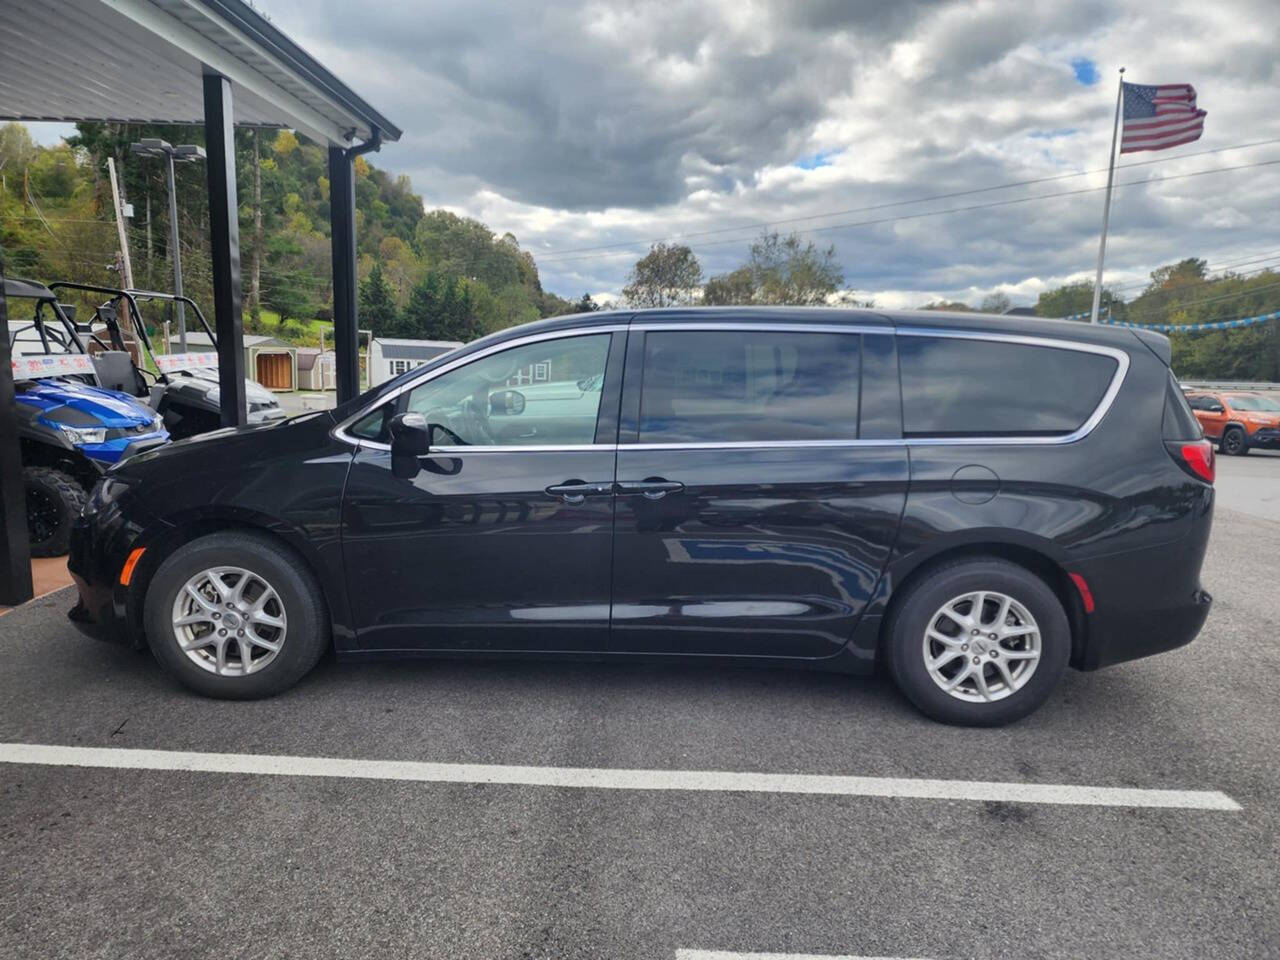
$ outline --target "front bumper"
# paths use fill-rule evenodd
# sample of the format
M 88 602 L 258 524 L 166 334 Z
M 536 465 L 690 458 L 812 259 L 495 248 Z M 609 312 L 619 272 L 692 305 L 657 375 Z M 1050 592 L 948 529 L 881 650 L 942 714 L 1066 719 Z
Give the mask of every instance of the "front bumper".
M 137 546 L 147 547 L 151 540 L 140 524 L 127 518 L 118 501 L 78 517 L 71 530 L 68 568 L 79 593 L 77 602 L 68 615 L 72 623 L 83 633 L 96 639 L 118 642 L 140 648 L 145 644 L 141 624 L 141 603 L 129 588 L 119 583 L 121 571 L 130 552 Z M 139 583 L 141 568 L 135 569 L 134 584 Z
M 1264 449 L 1280 449 L 1280 428 L 1260 428 L 1248 437 L 1248 446 Z

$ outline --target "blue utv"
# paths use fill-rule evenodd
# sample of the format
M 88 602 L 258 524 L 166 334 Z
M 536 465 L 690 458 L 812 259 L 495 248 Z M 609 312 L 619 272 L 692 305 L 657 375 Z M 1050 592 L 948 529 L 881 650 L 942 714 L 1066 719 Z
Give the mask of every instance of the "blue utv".
M 102 388 L 98 373 L 74 322 L 74 307 L 59 303 L 50 288 L 28 280 L 4 279 L 4 290 L 8 303 L 11 362 L 15 384 L 15 408 L 21 451 L 32 556 L 55 556 L 67 552 L 71 526 L 84 504 L 86 494 L 109 467 L 136 453 L 167 442 L 170 438 L 157 412 L 124 392 Z M 35 304 L 29 318 L 21 317 L 24 301 Z

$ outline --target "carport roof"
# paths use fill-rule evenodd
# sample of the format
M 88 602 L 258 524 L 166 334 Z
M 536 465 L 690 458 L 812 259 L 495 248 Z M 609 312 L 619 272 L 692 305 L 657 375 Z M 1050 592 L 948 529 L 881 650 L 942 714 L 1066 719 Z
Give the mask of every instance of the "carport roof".
M 203 123 L 202 73 L 225 75 L 236 86 L 235 119 L 239 124 L 289 127 L 336 146 L 348 146 L 354 138 L 369 140 L 376 128 L 384 140 L 398 140 L 402 131 L 242 0 L 6 0 L 4 17 L 0 19 L 0 62 L 7 64 L 0 82 L 0 119 L 24 120 Z

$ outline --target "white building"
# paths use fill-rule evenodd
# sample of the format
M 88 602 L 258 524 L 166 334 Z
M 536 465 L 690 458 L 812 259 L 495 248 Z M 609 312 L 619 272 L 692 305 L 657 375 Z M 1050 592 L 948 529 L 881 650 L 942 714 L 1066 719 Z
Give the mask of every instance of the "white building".
M 375 386 L 419 366 L 436 357 L 463 345 L 459 342 L 405 339 L 401 338 L 383 338 L 375 336 L 371 339 L 368 350 L 368 387 Z

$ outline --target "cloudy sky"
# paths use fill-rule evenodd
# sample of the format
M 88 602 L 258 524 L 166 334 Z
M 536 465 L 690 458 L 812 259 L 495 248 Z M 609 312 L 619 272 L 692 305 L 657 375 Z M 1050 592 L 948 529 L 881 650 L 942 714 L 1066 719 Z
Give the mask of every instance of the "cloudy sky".
M 1280 5 L 1273 0 L 1106 0 L 978 0 L 972 3 L 919 0 L 530 0 L 516 3 L 485 0 L 257 0 L 259 9 L 407 131 L 374 162 L 409 175 L 428 206 L 444 206 L 515 234 L 536 255 L 546 287 L 567 296 L 618 292 L 631 265 L 653 239 L 681 238 L 695 249 L 708 275 L 735 267 L 763 223 L 834 245 L 850 287 L 886 306 L 914 306 L 942 296 L 975 302 L 996 289 L 1025 304 L 1043 289 L 1093 274 L 1101 212 L 1106 166 L 1118 66 L 1134 83 L 1193 82 L 1208 116 L 1202 141 L 1163 152 L 1124 155 L 1120 162 L 1157 161 L 1117 172 L 1117 190 L 1108 258 L 1108 282 L 1133 285 L 1159 264 L 1194 254 L 1216 266 L 1280 254 L 1280 164 L 1187 177 L 1183 174 L 1280 159 L 1280 144 L 1220 149 L 1280 138 Z M 932 197 L 1081 172 L 1085 175 L 943 199 Z M 1071 195 L 1025 203 L 1002 202 L 1064 191 Z

